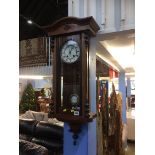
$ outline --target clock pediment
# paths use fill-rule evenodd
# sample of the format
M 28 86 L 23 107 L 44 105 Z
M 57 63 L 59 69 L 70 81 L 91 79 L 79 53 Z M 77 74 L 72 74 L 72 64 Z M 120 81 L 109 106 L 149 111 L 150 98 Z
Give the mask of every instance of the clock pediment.
M 87 31 L 87 33 L 91 36 L 95 36 L 98 30 L 100 29 L 98 25 L 92 16 L 84 18 L 69 17 L 65 17 L 57 21 L 53 24 L 45 27 L 41 27 L 49 34 L 47 35 L 52 36 L 64 34 L 77 33 L 83 31 Z

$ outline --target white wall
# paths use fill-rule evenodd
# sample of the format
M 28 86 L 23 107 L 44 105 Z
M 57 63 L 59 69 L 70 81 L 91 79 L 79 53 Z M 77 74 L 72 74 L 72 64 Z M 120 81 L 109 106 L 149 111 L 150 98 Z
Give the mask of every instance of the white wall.
M 114 32 L 119 31 L 133 29 L 135 28 L 135 0 L 90 0 L 68 0 L 68 16 L 82 17 L 93 16 L 94 18 L 97 22 L 100 27 L 100 33 Z
M 135 0 L 121 0 L 121 30 L 126 30 L 130 29 L 135 28 Z
M 19 75 L 36 75 L 47 76 L 51 76 L 52 74 L 52 66 L 35 66 L 33 67 L 25 67 L 19 68 Z

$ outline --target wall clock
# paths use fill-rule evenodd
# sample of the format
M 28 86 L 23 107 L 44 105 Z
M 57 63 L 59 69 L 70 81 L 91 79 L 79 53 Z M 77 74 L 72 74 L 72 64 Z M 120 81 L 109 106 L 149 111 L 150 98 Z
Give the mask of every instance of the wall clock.
M 94 37 L 99 29 L 99 27 L 93 18 L 94 17 L 80 18 L 70 17 L 66 17 L 59 20 L 51 26 L 44 27 L 44 29 L 48 34 L 51 38 L 51 50 L 52 48 L 54 62 L 53 63 L 53 82 L 54 102 L 50 110 L 49 116 L 54 117 L 61 121 L 69 123 L 71 131 L 73 132 L 74 144 L 76 144 L 76 140 L 78 136 L 77 136 L 80 131 L 80 128 L 82 124 L 90 122 L 96 117 L 96 114 L 91 114 L 90 110 L 89 97 L 89 41 L 90 37 Z

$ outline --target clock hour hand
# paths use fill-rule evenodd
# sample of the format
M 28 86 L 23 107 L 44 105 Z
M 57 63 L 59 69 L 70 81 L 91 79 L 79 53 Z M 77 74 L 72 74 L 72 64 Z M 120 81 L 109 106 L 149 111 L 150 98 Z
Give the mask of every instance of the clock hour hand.
M 68 50 L 69 48 L 68 53 L 69 60 L 70 59 L 72 59 L 73 55 L 72 56 L 72 51 L 74 47 L 73 46 L 69 46 Z

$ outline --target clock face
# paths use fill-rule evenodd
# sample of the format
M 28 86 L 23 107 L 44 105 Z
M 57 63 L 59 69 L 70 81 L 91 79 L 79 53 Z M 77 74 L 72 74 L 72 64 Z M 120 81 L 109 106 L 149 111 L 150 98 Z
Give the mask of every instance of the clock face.
M 61 52 L 61 59 L 66 63 L 73 63 L 77 61 L 80 56 L 80 49 L 77 42 L 73 41 L 74 40 L 70 40 L 66 42 L 63 46 Z

